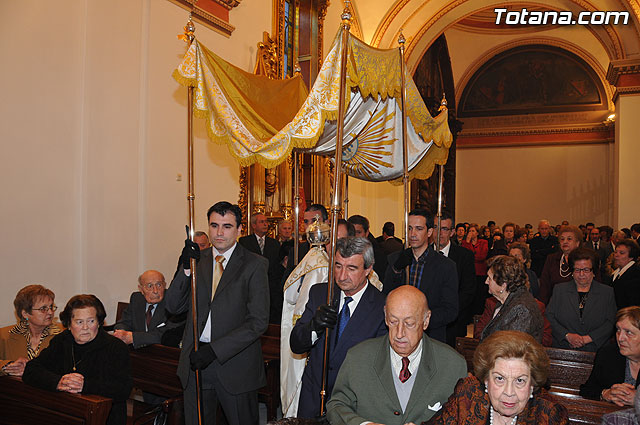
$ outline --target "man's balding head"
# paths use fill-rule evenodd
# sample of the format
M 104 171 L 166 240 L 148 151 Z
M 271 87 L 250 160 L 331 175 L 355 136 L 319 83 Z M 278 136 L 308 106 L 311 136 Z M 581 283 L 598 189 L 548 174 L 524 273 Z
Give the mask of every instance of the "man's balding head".
M 422 340 L 423 332 L 427 329 L 431 315 L 426 297 L 422 291 L 410 285 L 404 285 L 390 292 L 387 298 L 385 308 L 385 321 L 389 329 L 389 336 L 390 344 L 394 351 L 402 357 L 406 357 L 413 353 Z
M 166 288 L 166 283 L 163 274 L 156 270 L 147 270 L 138 277 L 138 286 L 140 291 L 144 296 L 148 304 L 157 304 L 163 299 Z

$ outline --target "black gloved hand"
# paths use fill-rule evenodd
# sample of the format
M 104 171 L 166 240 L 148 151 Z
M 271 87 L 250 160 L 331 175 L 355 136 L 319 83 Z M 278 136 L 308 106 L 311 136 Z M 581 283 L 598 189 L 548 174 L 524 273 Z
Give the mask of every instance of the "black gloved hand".
M 326 304 L 318 307 L 312 319 L 311 324 L 311 329 L 318 333 L 322 332 L 327 328 L 334 328 L 337 322 L 337 317 L 338 315 L 337 308 Z
M 413 251 L 410 247 L 409 249 L 404 249 L 400 254 L 393 267 L 398 271 L 400 271 L 404 269 L 412 264 L 414 258 Z
M 194 242 L 187 238 L 185 241 L 185 245 L 182 251 L 180 258 L 180 262 L 183 266 L 184 269 L 190 269 L 190 258 L 193 258 L 198 262 L 200 258 L 200 253 L 199 246 Z
M 204 369 L 212 363 L 217 357 L 210 344 L 202 343 L 199 347 L 198 351 L 193 350 L 190 354 L 190 366 L 193 371 L 198 370 Z

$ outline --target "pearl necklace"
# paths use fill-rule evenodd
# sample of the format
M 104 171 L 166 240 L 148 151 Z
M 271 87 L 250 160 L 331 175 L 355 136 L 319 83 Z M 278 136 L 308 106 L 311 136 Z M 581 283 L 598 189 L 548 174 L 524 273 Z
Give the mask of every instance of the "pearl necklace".
M 493 415 L 494 411 L 493 406 L 490 406 L 490 425 L 493 425 L 494 421 L 493 419 Z M 515 425 L 517 420 L 517 415 L 512 419 L 511 424 L 511 425 Z
M 569 266 L 567 263 L 567 269 L 563 269 L 563 264 L 566 259 L 564 252 L 561 257 L 559 268 L 559 274 L 561 278 L 566 278 L 570 276 L 571 275 L 571 271 Z

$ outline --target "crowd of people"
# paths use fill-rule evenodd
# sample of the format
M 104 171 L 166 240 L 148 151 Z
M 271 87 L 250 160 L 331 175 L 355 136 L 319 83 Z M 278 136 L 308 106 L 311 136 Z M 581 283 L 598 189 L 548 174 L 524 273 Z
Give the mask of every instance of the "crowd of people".
M 177 372 L 183 387 L 185 424 L 198 424 L 195 371 L 199 371 L 205 423 L 215 424 L 219 404 L 228 424 L 258 424 L 257 391 L 266 384 L 260 339 L 269 324 L 281 325 L 281 402 L 283 416 L 314 419 L 325 412 L 330 424 L 365 423 L 431 424 L 486 423 L 567 424 L 567 410 L 544 390 L 550 363 L 543 346 L 597 352 L 591 376 L 579 389 L 582 396 L 630 406 L 634 404 L 640 360 L 640 269 L 638 265 L 640 224 L 616 231 L 608 226 L 539 223 L 536 233 L 531 225 L 456 223 L 447 213 L 438 218 L 419 208 L 408 214 L 407 248 L 395 235 L 394 223 L 384 223 L 381 237 L 373 237 L 367 217 L 356 215 L 338 221 L 334 264 L 329 264 L 330 247 L 325 240 L 302 240 L 294 250 L 291 221 L 277 222 L 277 235 L 269 236 L 270 220 L 263 214 L 253 214 L 249 221 L 250 231 L 243 233 L 240 207 L 222 200 L 207 210 L 208 232 L 198 231 L 184 245 L 170 286 L 156 269 L 143 272 L 120 320 L 110 328 L 104 325 L 106 313 L 101 300 L 88 294 L 72 296 L 55 322 L 55 293 L 40 285 L 28 285 L 17 293 L 14 303 L 17 324 L 0 329 L 0 365 L 4 374 L 21 377 L 26 384 L 53 391 L 102 395 L 114 399 L 108 424 L 125 424 L 126 403 L 132 388 L 128 350 L 156 343 L 182 348 Z M 466 336 L 475 316 L 473 336 L 480 340 L 469 376 L 465 360 L 452 348 L 457 337 Z M 305 210 L 300 229 L 329 222 L 326 207 L 314 203 Z M 197 330 L 192 319 L 191 274 L 196 273 Z M 163 399 L 145 392 L 144 402 L 157 405 Z M 328 286 L 329 266 L 335 281 Z

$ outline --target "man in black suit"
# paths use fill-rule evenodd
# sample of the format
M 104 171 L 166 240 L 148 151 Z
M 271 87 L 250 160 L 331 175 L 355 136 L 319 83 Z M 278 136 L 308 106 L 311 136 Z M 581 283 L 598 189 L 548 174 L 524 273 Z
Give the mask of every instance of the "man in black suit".
M 598 255 L 600 267 L 604 266 L 609 255 L 613 252 L 613 248 L 610 242 L 603 241 L 601 238 L 600 228 L 595 227 L 591 229 L 589 240 L 583 245 L 594 250 Z
M 387 256 L 369 230 L 370 226 L 369 220 L 365 217 L 361 215 L 352 215 L 347 221 L 354 225 L 356 236 L 366 238 L 371 242 L 374 252 L 375 259 L 374 270 L 379 276 L 384 276 L 387 266 Z
M 440 251 L 442 254 L 455 262 L 458 276 L 458 318 L 447 326 L 447 337 L 446 341 L 448 345 L 455 347 L 455 341 L 457 336 L 464 337 L 467 333 L 467 326 L 472 320 L 472 305 L 476 289 L 476 281 L 474 261 L 474 256 L 473 252 L 459 245 L 452 243 L 451 239 L 455 232 L 453 218 L 447 214 L 443 214 L 441 221 L 440 244 Z M 437 219 L 434 219 L 434 227 L 436 229 Z M 437 238 L 434 233 L 433 239 Z M 433 247 L 436 248 L 434 241 Z
M 557 237 L 550 235 L 551 226 L 548 220 L 541 220 L 538 226 L 538 230 L 539 234 L 529 241 L 532 261 L 531 265 L 531 269 L 535 272 L 538 277 L 541 277 L 543 268 L 548 255 L 557 252 L 559 248 Z
M 182 321 L 175 321 L 173 317 L 166 312 L 164 296 L 166 288 L 166 283 L 163 274 L 155 270 L 147 270 L 138 277 L 138 292 L 131 293 L 129 304 L 123 313 L 121 318 L 114 326 L 114 335 L 126 343 L 138 348 L 153 344 L 160 344 L 164 333 L 169 330 L 183 325 Z
M 386 334 L 384 311 L 385 296 L 369 283 L 367 277 L 371 271 L 375 259 L 370 240 L 360 237 L 346 237 L 338 240 L 336 244 L 336 255 L 334 269 L 336 283 L 332 305 L 327 305 L 327 284 L 316 284 L 311 288 L 305 310 L 301 318 L 296 323 L 289 338 L 291 350 L 297 354 L 309 353 L 309 358 L 303 374 L 297 417 L 302 418 L 314 418 L 320 415 L 320 398 L 325 332 L 327 328 L 335 329 L 329 336 L 329 353 L 327 389 L 327 400 L 329 399 L 337 374 L 349 348 L 364 340 Z
M 200 342 L 198 351 L 194 351 L 194 333 L 192 320 L 187 320 L 183 337 L 183 343 L 177 372 L 184 389 L 185 424 L 190 425 L 198 424 L 196 405 L 195 370 L 200 370 L 205 421 L 207 425 L 216 423 L 216 409 L 219 402 L 230 425 L 253 425 L 259 422 L 257 390 L 266 384 L 260 337 L 267 330 L 269 310 L 268 261 L 263 257 L 255 254 L 235 242 L 241 231 L 242 215 L 239 206 L 223 201 L 212 206 L 207 213 L 210 238 L 213 246 L 201 252 L 196 244 L 187 239 L 181 255 L 182 270 L 178 270 L 165 296 L 167 310 L 175 314 L 188 311 L 191 318 L 191 282 L 190 257 L 197 260 L 196 273 L 197 333 Z
M 410 248 L 395 253 L 389 256 L 389 266 L 385 275 L 383 292 L 387 293 L 406 283 L 406 268 L 409 267 L 409 284 L 416 287 L 425 293 L 432 313 L 427 332 L 429 336 L 442 342 L 446 342 L 446 326 L 455 321 L 458 315 L 458 277 L 455 263 L 450 259 L 438 254 L 428 242 L 433 233 L 433 217 L 424 210 L 417 209 L 409 212 L 409 240 Z
M 376 239 L 384 253 L 386 257 L 387 257 L 394 252 L 400 251 L 405 247 L 402 240 L 394 236 L 395 230 L 395 226 L 393 222 L 385 222 L 382 231 L 382 235 Z
M 238 242 L 248 250 L 264 257 L 269 261 L 269 269 L 268 273 L 270 292 L 270 306 L 269 323 L 279 324 L 282 314 L 283 292 L 281 283 L 282 271 L 279 262 L 280 243 L 275 239 L 267 236 L 269 224 L 267 218 L 264 214 L 258 213 L 251 216 L 250 224 L 253 234 L 239 238 Z

